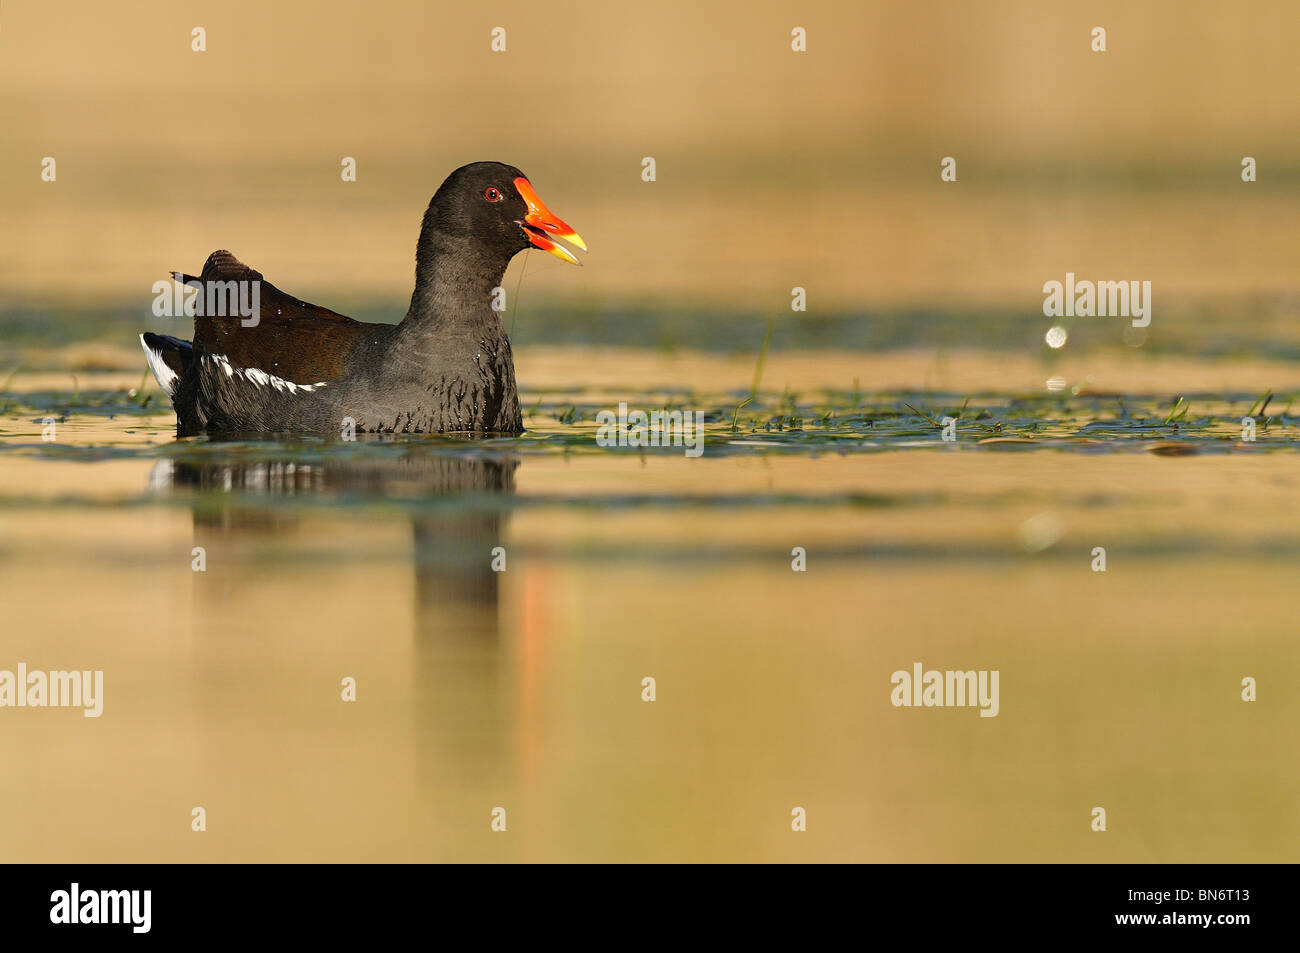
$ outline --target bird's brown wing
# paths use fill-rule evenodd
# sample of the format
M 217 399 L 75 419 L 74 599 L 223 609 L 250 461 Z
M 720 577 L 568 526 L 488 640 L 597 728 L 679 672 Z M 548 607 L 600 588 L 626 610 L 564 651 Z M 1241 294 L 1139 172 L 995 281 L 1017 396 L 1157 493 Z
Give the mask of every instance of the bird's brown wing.
M 202 353 L 225 355 L 235 366 L 258 368 L 288 381 L 306 384 L 337 379 L 347 373 L 346 360 L 362 340 L 392 331 L 392 325 L 361 322 L 320 306 L 303 301 L 276 288 L 229 252 L 221 249 L 210 254 L 199 277 L 206 292 L 209 282 L 258 282 L 258 323 L 246 327 L 238 313 L 227 316 L 204 314 L 195 316 L 195 343 Z M 193 284 L 195 278 L 177 273 L 176 277 Z M 252 289 L 243 291 L 245 303 L 251 302 Z

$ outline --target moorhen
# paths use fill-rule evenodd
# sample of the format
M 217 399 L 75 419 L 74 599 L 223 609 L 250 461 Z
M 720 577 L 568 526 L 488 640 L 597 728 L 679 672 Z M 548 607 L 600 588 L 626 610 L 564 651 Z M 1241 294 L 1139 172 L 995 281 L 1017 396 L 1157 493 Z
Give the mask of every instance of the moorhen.
M 548 210 L 519 168 L 496 162 L 476 162 L 457 169 L 440 186 L 426 210 L 416 252 L 416 282 L 408 312 L 398 325 L 360 322 L 280 291 L 226 250 L 211 253 L 198 278 L 174 272 L 173 277 L 194 289 L 194 341 L 150 333 L 140 335 L 150 368 L 176 410 L 178 435 L 272 432 L 343 432 L 350 424 L 361 433 L 521 433 L 523 429 L 510 344 L 495 304 L 508 262 L 518 252 L 533 245 L 577 265 L 578 260 L 556 237 L 586 251 L 585 242 L 567 225 Z M 258 304 L 256 316 L 205 314 L 205 302 L 235 300 L 236 293 Z

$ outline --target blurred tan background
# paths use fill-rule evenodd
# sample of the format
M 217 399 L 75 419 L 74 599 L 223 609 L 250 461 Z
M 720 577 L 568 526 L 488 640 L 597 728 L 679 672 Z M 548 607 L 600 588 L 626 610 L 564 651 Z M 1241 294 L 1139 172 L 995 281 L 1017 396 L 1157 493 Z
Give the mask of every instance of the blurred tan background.
M 582 272 L 533 255 L 523 295 L 597 305 L 644 300 L 787 307 L 792 285 L 808 287 L 810 312 L 925 303 L 1039 309 L 1042 282 L 1072 269 L 1082 276 L 1153 280 L 1159 309 L 1176 300 L 1285 301 L 1296 291 L 1300 5 L 1291 2 L 991 3 L 902 2 L 541 4 L 226 2 L 44 3 L 7 0 L 0 15 L 0 109 L 6 134 L 0 157 L 0 303 L 148 302 L 151 283 L 171 268 L 197 268 L 210 250 L 227 246 L 290 292 L 321 302 L 379 299 L 399 305 L 409 294 L 418 220 L 432 192 L 451 168 L 481 158 L 503 159 L 524 168 L 550 206 L 579 229 L 593 249 Z M 939 183 L 939 159 L 957 157 L 958 183 Z M 1241 156 L 1257 157 L 1259 182 L 1240 182 Z M 1091 27 L 1108 29 L 1108 53 L 1090 52 Z M 41 157 L 57 158 L 58 183 L 40 181 Z M 341 157 L 357 158 L 358 182 L 340 181 Z M 490 52 L 492 27 L 507 28 L 507 53 Z M 790 51 L 791 27 L 807 29 L 808 52 Z M 642 156 L 657 158 L 658 182 L 640 180 Z M 190 51 L 192 27 L 207 29 L 207 52 Z

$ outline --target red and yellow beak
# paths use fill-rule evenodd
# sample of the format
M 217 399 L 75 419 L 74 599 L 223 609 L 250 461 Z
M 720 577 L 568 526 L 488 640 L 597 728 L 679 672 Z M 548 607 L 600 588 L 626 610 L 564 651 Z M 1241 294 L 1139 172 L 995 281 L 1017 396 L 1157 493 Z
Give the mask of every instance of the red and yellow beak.
M 551 240 L 548 236 L 553 235 L 582 250 L 587 251 L 587 245 L 574 230 L 551 212 L 538 196 L 527 179 L 520 176 L 514 180 L 515 188 L 527 204 L 528 212 L 520 223 L 533 245 L 571 263 L 581 265 L 580 261 L 565 247 Z

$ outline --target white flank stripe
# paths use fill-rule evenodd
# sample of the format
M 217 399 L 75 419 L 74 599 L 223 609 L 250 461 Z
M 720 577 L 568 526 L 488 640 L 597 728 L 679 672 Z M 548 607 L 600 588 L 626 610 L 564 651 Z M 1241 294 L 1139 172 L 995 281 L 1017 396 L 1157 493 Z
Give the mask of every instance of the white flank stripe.
M 257 386 L 270 386 L 278 391 L 293 393 L 300 391 L 309 392 L 326 386 L 326 382 L 318 382 L 314 384 L 297 384 L 266 372 L 257 368 L 246 368 L 238 370 L 233 369 L 226 357 L 222 355 L 207 355 L 207 357 L 220 365 L 228 377 L 238 376 L 239 378 Z

